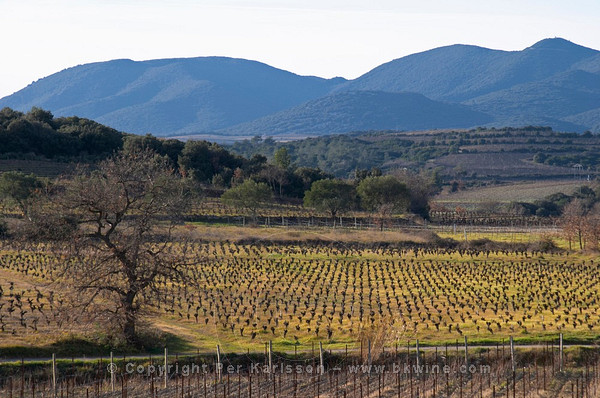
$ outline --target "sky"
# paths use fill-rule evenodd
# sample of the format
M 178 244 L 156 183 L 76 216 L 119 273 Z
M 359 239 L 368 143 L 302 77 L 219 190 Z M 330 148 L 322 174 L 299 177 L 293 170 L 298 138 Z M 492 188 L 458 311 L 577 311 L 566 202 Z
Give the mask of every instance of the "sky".
M 302 75 L 355 78 L 383 63 L 403 56 L 441 46 L 460 43 L 505 50 L 521 50 L 544 38 L 561 37 L 585 46 L 600 49 L 600 0 L 403 0 L 21 0 L 0 0 L 0 35 L 2 39 L 2 56 L 0 60 L 0 98 L 10 94 L 43 77 L 75 65 L 121 58 L 140 60 L 177 57 L 226 56 L 256 60 Z

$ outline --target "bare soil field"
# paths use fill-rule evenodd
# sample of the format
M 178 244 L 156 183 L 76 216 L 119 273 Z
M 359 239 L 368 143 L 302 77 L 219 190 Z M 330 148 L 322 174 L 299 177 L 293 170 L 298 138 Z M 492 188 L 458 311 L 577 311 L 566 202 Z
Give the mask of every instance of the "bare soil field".
M 529 182 L 521 182 L 476 188 L 450 193 L 442 193 L 435 198 L 434 202 L 447 206 L 453 204 L 457 205 L 468 204 L 480 204 L 493 202 L 506 203 L 515 201 L 520 202 L 533 202 L 544 198 L 549 195 L 561 192 L 567 194 L 572 194 L 575 190 L 588 183 L 585 181 L 574 179 L 567 179 L 563 180 L 553 180 Z

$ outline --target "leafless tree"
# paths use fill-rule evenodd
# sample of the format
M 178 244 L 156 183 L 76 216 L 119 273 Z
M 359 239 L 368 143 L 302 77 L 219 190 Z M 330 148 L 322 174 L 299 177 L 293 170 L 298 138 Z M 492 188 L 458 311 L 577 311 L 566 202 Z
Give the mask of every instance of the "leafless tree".
M 269 165 L 260 172 L 259 176 L 267 182 L 274 192 L 279 192 L 280 198 L 283 194 L 283 187 L 287 182 L 287 174 L 285 170 L 277 166 L 273 165 Z
M 582 200 L 576 198 L 566 205 L 563 211 L 563 213 L 560 219 L 560 225 L 562 226 L 563 232 L 569 243 L 569 248 L 571 248 L 573 239 L 577 240 L 580 249 L 584 249 L 584 239 L 586 227 L 586 222 L 587 210 Z
M 596 203 L 592 208 L 586 215 L 585 226 L 584 234 L 588 243 L 588 245 L 595 249 L 600 249 L 600 203 Z
M 89 304 L 100 300 L 108 304 L 109 309 L 119 322 L 122 332 L 128 343 L 137 344 L 137 327 L 145 296 L 165 283 L 181 283 L 189 277 L 191 263 L 186 252 L 187 245 L 173 242 L 172 233 L 182 210 L 186 208 L 187 197 L 182 181 L 170 167 L 168 160 L 148 150 L 125 154 L 119 154 L 99 164 L 96 170 L 89 172 L 80 171 L 73 179 L 66 182 L 63 192 L 55 197 L 53 201 L 56 205 L 51 211 L 64 211 L 77 221 L 78 228 L 68 245 L 62 245 L 65 258 L 63 273 L 64 278 L 85 295 Z

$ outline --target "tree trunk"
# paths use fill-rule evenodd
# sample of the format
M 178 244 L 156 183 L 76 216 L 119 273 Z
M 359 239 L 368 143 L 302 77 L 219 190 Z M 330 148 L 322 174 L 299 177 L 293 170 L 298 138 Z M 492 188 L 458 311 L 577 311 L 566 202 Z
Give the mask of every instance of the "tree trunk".
M 137 345 L 136 324 L 137 312 L 134 306 L 134 300 L 137 293 L 130 290 L 122 299 L 123 313 L 124 316 L 122 328 L 123 334 L 128 344 L 133 345 Z

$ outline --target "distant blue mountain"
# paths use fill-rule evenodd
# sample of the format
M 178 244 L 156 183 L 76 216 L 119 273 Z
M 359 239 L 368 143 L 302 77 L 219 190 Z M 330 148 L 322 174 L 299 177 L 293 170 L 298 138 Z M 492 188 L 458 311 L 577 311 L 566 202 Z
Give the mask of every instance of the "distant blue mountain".
M 543 40 L 522 51 L 501 51 L 472 46 L 458 45 L 443 47 L 401 58 L 382 65 L 355 80 L 340 85 L 334 90 L 380 90 L 390 92 L 417 92 L 433 99 L 461 103 L 493 117 L 492 126 L 549 125 L 559 130 L 581 131 L 588 129 L 599 132 L 597 112 L 592 110 L 600 108 L 600 52 L 559 38 Z
M 548 125 L 558 130 L 581 131 L 585 130 L 600 131 L 600 52 L 562 39 L 544 39 L 521 51 L 501 51 L 466 45 L 451 45 L 411 55 L 386 63 L 351 81 L 300 76 L 253 61 L 219 57 L 211 57 L 144 61 L 118 60 L 77 66 L 44 78 L 13 94 L 0 100 L 0 105 L 22 110 L 37 106 L 50 110 L 57 116 L 76 115 L 93 119 L 123 131 L 161 135 L 208 134 L 212 135 L 289 134 L 296 132 L 323 134 L 356 130 L 392 128 L 413 129 L 490 126 Z
M 464 45 L 454 45 L 435 49 L 394 60 L 378 67 L 355 80 L 342 85 L 337 90 L 371 90 L 395 92 L 416 92 L 434 99 L 460 102 L 495 91 L 509 88 L 516 85 L 545 79 L 555 74 L 569 70 L 578 63 L 600 54 L 600 52 L 574 44 L 563 39 L 545 39 L 522 51 L 502 51 Z
M 587 111 L 598 107 L 600 98 L 600 74 L 594 74 L 580 70 L 576 70 L 557 74 L 543 80 L 519 84 L 512 87 L 483 95 L 464 102 L 481 111 L 508 117 L 526 112 L 532 116 L 542 117 L 546 115 L 551 115 L 556 118 L 566 117 L 573 114 Z
M 420 130 L 450 128 L 463 128 L 490 123 L 493 119 L 484 113 L 475 111 L 463 105 L 452 104 L 431 100 L 420 94 L 410 93 L 390 93 L 378 91 L 352 91 L 339 93 L 313 100 L 298 106 L 249 122 L 220 131 L 225 134 L 247 135 L 252 136 L 261 134 L 266 131 L 275 135 L 321 135 L 362 130 Z
M 20 110 L 29 110 L 33 105 L 51 110 L 57 117 L 74 115 L 90 118 L 120 130 L 139 134 L 152 133 L 158 135 L 194 132 L 208 132 L 264 116 L 326 94 L 345 79 L 328 79 L 300 76 L 255 61 L 218 57 L 201 57 L 201 58 L 167 59 L 137 62 L 129 60 L 118 60 L 82 65 L 67 69 L 37 81 L 14 94 L 0 100 L 0 107 L 8 106 Z

